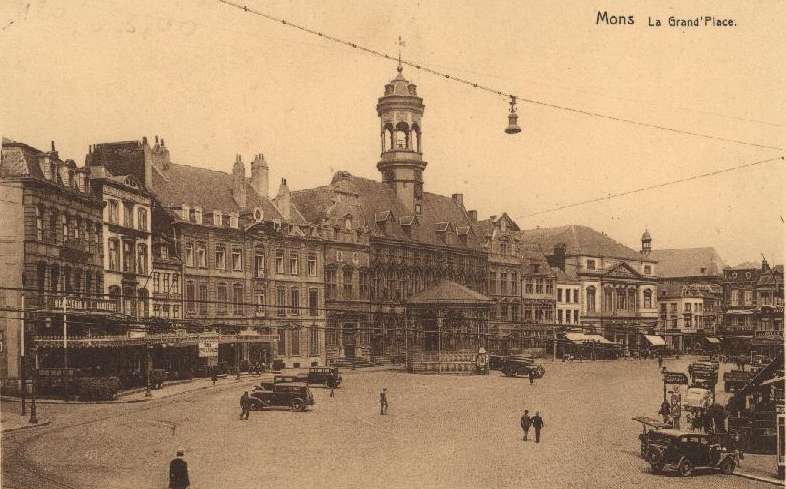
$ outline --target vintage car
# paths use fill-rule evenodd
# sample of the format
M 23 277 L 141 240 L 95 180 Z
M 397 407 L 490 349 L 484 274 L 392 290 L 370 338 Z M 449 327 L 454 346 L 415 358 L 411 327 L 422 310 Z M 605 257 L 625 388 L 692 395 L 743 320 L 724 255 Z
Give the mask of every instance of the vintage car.
M 305 380 L 304 381 L 309 384 L 319 384 L 328 386 L 332 385 L 337 388 L 342 382 L 342 378 L 337 367 L 311 367 L 307 374 L 298 377 Z
M 723 444 L 724 439 L 721 435 L 703 434 L 671 429 L 664 429 L 660 430 L 653 430 L 650 434 L 648 450 L 646 458 L 655 474 L 667 470 L 676 470 L 679 475 L 686 477 L 692 475 L 697 468 L 712 469 L 720 470 L 723 474 L 732 474 L 738 463 L 738 451 Z
M 506 358 L 501 369 L 504 375 L 511 377 L 518 376 L 529 376 L 531 371 L 536 379 L 545 376 L 545 370 L 543 366 L 535 363 L 534 357 L 529 355 L 511 355 Z
M 307 385 L 303 383 L 277 383 L 270 385 L 269 389 L 265 388 L 253 390 L 250 396 L 252 410 L 261 410 L 265 408 L 280 406 L 285 406 L 294 411 L 305 411 L 308 406 L 314 405 L 314 398 Z
M 634 417 L 633 420 L 641 423 L 643 430 L 639 437 L 641 448 L 640 455 L 641 453 L 642 458 L 646 458 L 648 452 L 650 440 L 654 431 L 671 428 L 671 424 L 663 422 L 653 418 L 647 417 Z

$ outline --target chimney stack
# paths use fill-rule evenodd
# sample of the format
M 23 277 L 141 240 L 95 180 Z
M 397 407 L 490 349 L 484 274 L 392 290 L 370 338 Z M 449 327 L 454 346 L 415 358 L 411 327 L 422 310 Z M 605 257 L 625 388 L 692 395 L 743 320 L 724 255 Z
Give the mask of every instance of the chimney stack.
M 233 197 L 238 206 L 242 209 L 247 209 L 246 187 L 245 168 L 240 154 L 237 154 L 232 173 L 233 189 Z
M 459 193 L 454 193 L 451 197 L 454 203 L 463 208 L 464 204 L 463 203 L 463 194 Z
M 277 195 L 273 201 L 284 219 L 289 220 L 291 216 L 291 196 L 288 188 L 286 179 L 282 177 L 280 186 Z
M 478 219 L 478 215 L 477 210 L 469 210 L 468 213 L 469 219 L 474 223 L 476 223 Z
M 251 164 L 251 185 L 257 194 L 264 199 L 269 198 L 269 169 L 262 153 L 256 155 Z

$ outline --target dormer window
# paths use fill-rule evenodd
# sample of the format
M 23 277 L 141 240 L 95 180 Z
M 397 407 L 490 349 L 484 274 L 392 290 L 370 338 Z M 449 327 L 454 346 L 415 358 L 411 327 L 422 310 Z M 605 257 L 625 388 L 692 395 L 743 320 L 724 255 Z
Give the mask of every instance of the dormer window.
M 345 231 L 351 231 L 352 229 L 352 220 L 351 216 L 347 216 L 344 220 L 344 227 Z
M 229 214 L 229 224 L 231 228 L 236 229 L 239 227 L 239 217 L 236 213 L 233 213 Z
M 220 211 L 216 210 L 213 214 L 213 222 L 214 226 L 221 227 L 223 226 L 223 215 Z
M 421 215 L 422 211 L 422 209 L 421 204 L 417 203 L 419 204 L 415 204 L 415 212 L 417 215 Z
M 201 225 L 203 222 L 203 215 L 201 207 L 195 207 L 194 210 L 194 222 Z

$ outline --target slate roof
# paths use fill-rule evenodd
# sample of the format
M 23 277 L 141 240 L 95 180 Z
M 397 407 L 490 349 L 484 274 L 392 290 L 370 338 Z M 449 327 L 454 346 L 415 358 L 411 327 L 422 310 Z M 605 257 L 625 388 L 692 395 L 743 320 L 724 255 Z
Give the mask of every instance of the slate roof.
M 438 304 L 436 303 L 449 304 L 484 303 L 493 301 L 489 297 L 474 291 L 455 282 L 446 280 L 442 280 L 430 288 L 423 291 L 409 298 L 406 303 L 415 304 Z
M 193 166 L 170 163 L 165 170 L 157 166 L 153 166 L 153 192 L 165 206 L 176 207 L 184 204 L 193 207 L 200 206 L 205 213 L 216 209 L 226 213 L 232 212 L 240 213 L 241 209 L 233 199 L 233 176 L 227 173 Z M 261 207 L 265 220 L 283 218 L 279 212 L 269 199 L 265 199 L 259 196 L 248 183 L 247 178 L 246 189 L 247 208 Z M 296 220 L 299 214 L 292 212 Z
M 43 173 L 40 168 L 38 159 L 45 155 L 45 153 L 35 148 L 23 143 L 16 142 L 3 138 L 2 147 L 2 155 L 0 158 L 0 177 L 18 177 L 31 176 L 39 178 L 43 178 Z
M 552 270 L 556 275 L 556 283 L 561 284 L 580 283 L 580 282 L 574 270 L 569 269 L 564 271 L 557 267 L 553 267 Z
M 705 276 L 721 276 L 726 265 L 715 249 L 711 247 L 699 247 L 701 248 L 666 249 L 653 250 L 649 256 L 658 262 L 657 271 L 658 275 L 663 278 Z M 703 267 L 705 271 L 701 272 Z
M 326 220 L 335 225 L 340 225 L 346 215 L 352 216 L 354 227 L 367 226 L 374 235 L 441 246 L 465 246 L 456 238 L 458 228 L 474 227 L 465 209 L 454 202 L 450 197 L 424 192 L 421 203 L 422 211 L 417 217 L 417 223 L 407 226 L 411 219 L 412 213 L 405 208 L 396 195 L 394 190 L 384 183 L 361 177 L 354 176 L 346 172 L 336 172 L 331 185 L 291 192 L 292 200 L 308 222 L 319 224 Z M 479 250 L 481 244 L 476 232 L 462 229 L 467 235 L 467 247 Z M 443 239 L 442 235 L 449 235 L 447 244 Z
M 728 267 L 729 269 L 736 270 L 742 270 L 759 269 L 761 265 L 755 262 L 749 261 L 748 262 L 744 262 L 732 267 Z
M 562 243 L 566 244 L 566 255 L 582 255 L 654 262 L 656 261 L 616 241 L 608 236 L 589 227 L 581 225 L 567 225 L 565 226 L 524 230 L 520 232 L 521 242 L 538 244 L 545 253 L 551 253 L 555 245 Z

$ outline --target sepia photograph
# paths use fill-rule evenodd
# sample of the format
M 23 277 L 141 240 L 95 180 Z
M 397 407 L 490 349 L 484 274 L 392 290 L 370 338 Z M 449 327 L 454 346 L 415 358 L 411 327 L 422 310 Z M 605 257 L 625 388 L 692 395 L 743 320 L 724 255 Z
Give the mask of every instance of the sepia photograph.
M 760 489 L 784 486 L 786 427 L 784 408 L 784 272 L 786 216 L 786 1 L 759 2 L 431 0 L 405 2 L 392 0 L 5 0 L 0 3 L 0 452 L 2 489 L 517 489 L 521 488 Z

